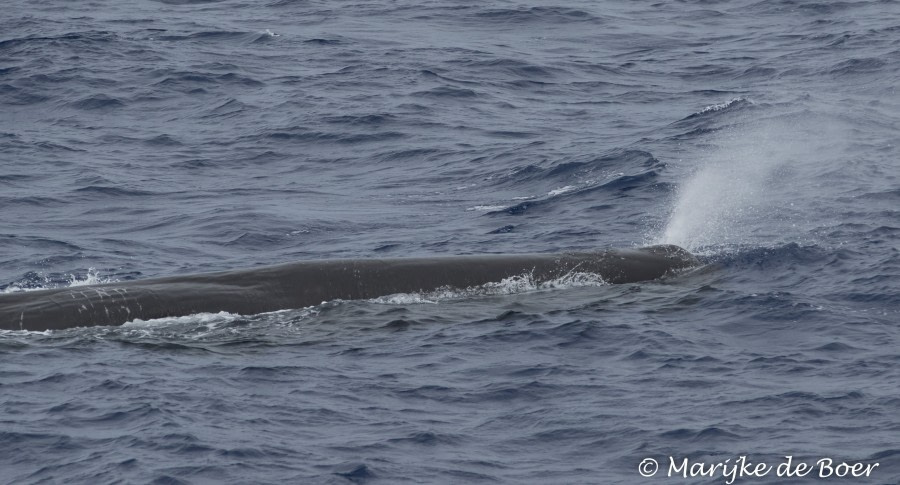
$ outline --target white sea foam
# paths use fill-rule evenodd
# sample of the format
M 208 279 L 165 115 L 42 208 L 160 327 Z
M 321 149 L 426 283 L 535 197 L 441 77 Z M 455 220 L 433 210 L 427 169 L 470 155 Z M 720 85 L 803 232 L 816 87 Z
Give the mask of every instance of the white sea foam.
M 547 195 L 551 197 L 552 197 L 576 190 L 576 187 L 572 185 L 569 185 L 549 191 Z
M 49 336 L 53 334 L 53 330 L 36 331 L 26 330 L 10 330 L 0 329 L 0 336 L 5 336 L 28 335 L 38 335 Z
M 41 276 L 42 283 L 34 287 L 24 287 L 17 283 L 11 284 L 0 290 L 0 294 L 11 293 L 34 291 L 59 288 L 71 287 L 109 283 L 117 282 L 118 280 L 103 276 L 102 277 L 96 268 L 91 267 L 84 276 L 79 276 L 71 274 L 67 275 L 67 283 L 62 285 L 54 284 L 48 276 L 44 275 Z
M 86 274 L 82 277 L 75 276 L 70 274 L 68 278 L 70 283 L 67 286 L 71 287 L 89 285 L 112 283 L 118 281 L 105 276 L 101 276 L 99 272 L 95 268 L 91 267 Z
M 23 287 L 16 283 L 13 283 L 0 290 L 0 294 L 16 293 L 21 292 L 35 291 L 39 290 L 46 289 L 45 287 Z
M 465 209 L 468 211 L 474 211 L 483 212 L 503 210 L 508 207 L 504 205 L 480 205 L 472 207 Z
M 124 323 L 122 327 L 148 327 L 177 324 L 204 325 L 211 328 L 214 328 L 220 325 L 229 323 L 241 317 L 242 315 L 222 311 L 215 313 L 200 313 L 183 316 L 173 317 L 167 317 L 147 320 L 137 319 Z
M 593 273 L 571 272 L 558 278 L 546 281 L 538 281 L 529 273 L 502 279 L 501 281 L 463 289 L 448 287 L 443 287 L 432 291 L 411 293 L 398 293 L 368 300 L 375 303 L 397 305 L 420 304 L 434 304 L 442 301 L 462 299 L 482 296 L 505 295 L 515 294 L 552 289 L 560 289 L 589 286 L 603 286 L 608 285 L 601 276 Z
M 725 103 L 716 104 L 708 106 L 701 110 L 698 114 L 700 114 L 717 111 L 728 108 L 736 103 L 749 101 L 741 97 L 737 97 Z

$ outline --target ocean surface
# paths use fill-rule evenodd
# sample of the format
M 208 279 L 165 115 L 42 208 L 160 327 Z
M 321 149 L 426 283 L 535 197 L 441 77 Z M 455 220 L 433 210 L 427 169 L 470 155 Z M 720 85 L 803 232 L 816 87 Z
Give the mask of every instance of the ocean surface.
M 209 314 L 66 331 L 0 333 L 0 482 L 6 483 L 594 484 L 727 483 L 726 474 L 669 477 L 669 461 L 708 464 L 807 462 L 879 464 L 868 477 L 830 477 L 826 482 L 900 484 L 900 1 L 585 1 L 239 0 L 43 1 L 9 0 L 0 19 L 0 291 L 7 292 L 249 267 L 297 260 L 560 251 L 675 243 L 699 255 L 706 265 L 655 282 L 621 285 L 563 282 L 391 296 L 259 315 Z M 806 477 L 743 476 L 732 483 L 819 483 L 819 469 Z M 659 462 L 658 474 L 642 478 L 648 458 Z

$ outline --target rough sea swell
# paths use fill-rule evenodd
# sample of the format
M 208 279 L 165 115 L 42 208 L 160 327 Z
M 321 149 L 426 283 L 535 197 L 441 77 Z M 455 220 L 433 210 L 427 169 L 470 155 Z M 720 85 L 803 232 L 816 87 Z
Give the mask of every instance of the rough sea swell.
M 776 465 L 792 454 L 795 460 L 880 463 L 869 478 L 830 479 L 837 483 L 900 483 L 900 282 L 898 158 L 900 134 L 900 3 L 894 1 L 570 2 L 563 5 L 532 2 L 153 1 L 77 3 L 12 1 L 0 19 L 0 287 L 8 291 L 246 267 L 312 258 L 562 251 L 675 242 L 703 256 L 706 267 L 645 285 L 603 285 L 589 278 L 538 288 L 521 279 L 478 291 L 404 295 L 251 316 L 217 314 L 60 332 L 0 334 L 0 481 L 12 483 L 285 483 L 724 483 L 724 477 L 642 478 L 637 467 L 646 458 L 679 457 L 710 464 L 740 457 Z M 774 473 L 739 483 L 798 483 Z

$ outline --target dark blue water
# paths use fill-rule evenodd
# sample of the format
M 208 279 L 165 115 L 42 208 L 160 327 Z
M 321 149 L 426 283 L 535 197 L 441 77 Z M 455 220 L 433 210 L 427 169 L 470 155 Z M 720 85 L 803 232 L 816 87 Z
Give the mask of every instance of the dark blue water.
M 830 478 L 831 483 L 900 483 L 900 107 L 900 3 L 895 1 L 469 2 L 273 0 L 85 2 L 11 0 L 0 19 L 0 289 L 13 291 L 236 268 L 313 258 L 556 251 L 676 242 L 702 256 L 708 266 L 658 282 L 616 286 L 562 282 L 551 289 L 515 285 L 475 292 L 401 296 L 252 316 L 222 314 L 42 333 L 7 332 L 0 335 L 0 480 L 10 483 L 725 483 L 725 477 L 666 478 L 667 457 L 711 464 L 746 456 L 752 462 L 817 461 L 880 463 L 869 478 Z M 637 466 L 647 457 L 662 463 L 657 476 L 642 479 Z M 797 483 L 774 472 L 735 483 Z

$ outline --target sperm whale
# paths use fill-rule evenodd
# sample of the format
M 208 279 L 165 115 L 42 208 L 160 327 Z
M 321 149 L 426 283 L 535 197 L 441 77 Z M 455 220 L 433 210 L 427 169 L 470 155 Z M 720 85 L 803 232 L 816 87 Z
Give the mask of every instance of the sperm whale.
M 118 325 L 137 319 L 145 320 L 221 311 L 244 315 L 305 307 L 336 299 L 352 300 L 373 298 L 399 293 L 425 292 L 447 287 L 464 289 L 527 274 L 536 282 L 547 282 L 575 272 L 596 274 L 610 284 L 636 282 L 657 279 L 675 270 L 698 265 L 696 258 L 684 249 L 670 244 L 633 249 L 615 249 L 585 252 L 520 254 L 496 254 L 384 259 L 347 259 L 303 261 L 248 269 L 166 277 L 73 287 L 4 294 L 0 296 L 0 329 L 40 331 L 80 327 Z

